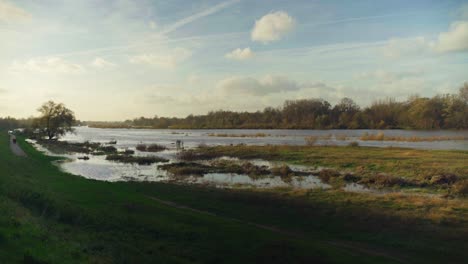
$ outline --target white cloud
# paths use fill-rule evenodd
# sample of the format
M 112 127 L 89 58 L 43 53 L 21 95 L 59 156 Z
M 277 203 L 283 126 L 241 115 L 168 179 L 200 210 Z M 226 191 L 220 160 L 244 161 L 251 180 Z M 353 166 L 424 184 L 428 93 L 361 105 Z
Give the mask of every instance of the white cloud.
M 0 0 L 0 22 L 8 23 L 15 22 L 20 22 L 30 20 L 31 16 L 29 13 L 22 9 L 9 2 L 4 0 Z
M 251 33 L 251 40 L 256 41 L 267 43 L 279 40 L 286 34 L 293 30 L 296 24 L 295 20 L 284 11 L 278 11 L 267 14 L 255 22 L 255 25 Z
M 382 51 L 385 57 L 393 59 L 397 59 L 401 57 L 412 55 L 419 55 L 424 53 L 429 50 L 428 43 L 424 37 L 417 37 L 413 38 L 408 38 L 404 39 L 398 38 L 388 40 L 388 44 L 383 47 Z
M 104 59 L 100 57 L 96 57 L 91 63 L 92 66 L 96 68 L 102 69 L 107 68 L 111 68 L 116 66 L 115 64 Z
M 131 57 L 130 60 L 131 63 L 140 64 L 147 64 L 156 66 L 167 69 L 173 69 L 180 63 L 186 60 L 191 57 L 192 53 L 190 50 L 182 48 L 177 48 L 164 54 L 151 53 L 138 55 Z
M 149 27 L 152 29 L 156 29 L 158 27 L 156 22 L 152 21 L 149 22 Z
M 468 21 L 459 21 L 451 24 L 449 31 L 440 33 L 436 42 L 433 47 L 438 52 L 451 52 L 464 51 L 468 51 Z
M 468 21 L 456 21 L 450 25 L 448 31 L 439 33 L 437 38 L 434 40 L 427 40 L 423 37 L 419 37 L 402 39 L 393 39 L 389 40 L 387 45 L 383 47 L 382 51 L 385 57 L 394 59 L 409 56 L 426 54 L 430 52 L 446 53 L 451 52 L 459 52 L 468 51 Z
M 240 48 L 238 48 L 226 54 L 225 57 L 229 59 L 236 60 L 246 60 L 252 58 L 254 55 L 250 48 L 246 48 L 242 49 Z
M 232 77 L 224 79 L 218 82 L 217 87 L 221 92 L 227 95 L 234 94 L 241 94 L 261 96 L 273 93 L 298 90 L 301 87 L 296 82 L 280 76 L 275 76 L 267 75 L 261 79 L 257 79 L 250 77 Z
M 392 72 L 380 69 L 376 69 L 378 70 L 370 71 L 366 71 L 356 75 L 354 77 L 355 80 L 371 80 L 376 81 L 380 83 L 391 83 L 402 80 L 403 79 L 416 77 L 420 76 L 425 73 L 425 71 L 421 69 L 414 69 L 403 71 L 396 72 Z
M 192 74 L 188 77 L 187 82 L 188 84 L 192 86 L 199 84 L 202 82 L 202 78 L 198 75 L 196 74 Z
M 10 71 L 15 72 L 22 72 L 27 71 L 27 72 L 50 73 L 56 73 L 71 74 L 80 73 L 84 71 L 84 69 L 81 65 L 67 61 L 59 57 L 47 57 L 43 58 L 33 58 L 23 62 L 19 61 L 14 61 L 10 67 Z

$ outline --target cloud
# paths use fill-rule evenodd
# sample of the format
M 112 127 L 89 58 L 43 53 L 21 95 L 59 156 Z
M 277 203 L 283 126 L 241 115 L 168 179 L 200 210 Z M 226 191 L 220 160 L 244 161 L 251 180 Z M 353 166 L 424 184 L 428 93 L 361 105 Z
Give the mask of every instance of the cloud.
M 414 69 L 403 71 L 396 72 L 392 72 L 380 69 L 376 69 L 378 70 L 363 72 L 354 76 L 355 81 L 356 80 L 374 80 L 379 82 L 380 83 L 391 83 L 399 81 L 403 79 L 416 77 L 420 76 L 425 73 L 422 69 Z
M 195 74 L 191 74 L 187 79 L 187 83 L 192 86 L 199 84 L 202 82 L 202 78 L 199 75 Z
M 416 37 L 414 38 L 410 38 L 402 39 L 400 38 L 390 39 L 387 44 L 382 49 L 383 55 L 388 58 L 395 59 L 402 57 L 413 55 L 419 55 L 423 54 L 429 50 L 429 44 L 424 37 Z
M 115 64 L 108 61 L 100 57 L 96 57 L 91 63 L 92 66 L 96 68 L 102 69 L 107 68 L 111 68 L 116 66 Z
M 150 21 L 149 23 L 149 27 L 152 29 L 156 29 L 158 26 L 156 22 L 154 21 Z
M 184 18 L 165 28 L 161 33 L 162 34 L 167 34 L 172 32 L 185 25 L 207 16 L 218 12 L 234 4 L 239 2 L 241 0 L 229 0 L 231 1 L 226 1 L 211 7 L 207 9 L 193 15 Z
M 298 90 L 300 87 L 296 82 L 280 76 L 275 76 L 267 75 L 261 79 L 257 79 L 250 77 L 232 77 L 224 79 L 218 82 L 217 87 L 218 90 L 227 95 L 234 94 L 241 94 L 250 95 L 261 96 L 273 93 L 277 93 L 281 92 Z
M 238 48 L 226 54 L 225 57 L 229 59 L 236 60 L 246 60 L 252 58 L 254 55 L 250 48 L 246 48 L 242 49 L 240 48 Z
M 33 58 L 23 62 L 19 61 L 14 61 L 10 67 L 10 71 L 15 72 L 21 72 L 28 71 L 26 72 L 48 73 L 71 74 L 81 73 L 85 70 L 81 65 L 70 62 L 63 59 L 59 57 L 45 57 L 43 58 Z
M 446 52 L 451 52 L 468 51 L 468 21 L 459 21 L 452 23 L 448 31 L 440 33 L 436 42 L 433 47 L 435 51 L 443 53 Z
M 456 21 L 452 23 L 447 31 L 439 33 L 436 39 L 428 41 L 423 37 L 410 38 L 404 39 L 393 39 L 389 40 L 387 45 L 382 49 L 384 56 L 390 58 L 399 58 L 405 56 L 411 56 L 424 54 L 428 52 L 446 53 L 453 52 L 461 52 L 468 51 L 468 19 L 468 4 L 461 7 L 458 12 L 458 16 L 465 20 Z
M 173 69 L 180 63 L 187 60 L 192 56 L 192 52 L 190 50 L 182 48 L 177 48 L 164 54 L 151 53 L 147 54 L 142 54 L 131 57 L 130 60 L 131 63 L 140 64 L 145 64 L 157 66 L 161 68 L 169 69 Z
M 0 0 L 0 22 L 8 23 L 17 22 L 22 22 L 27 21 L 32 17 L 29 13 L 22 9 L 9 2 L 4 0 Z
M 464 4 L 458 9 L 457 14 L 461 19 L 466 20 L 468 19 L 468 3 L 466 4 Z
M 272 42 L 280 40 L 283 36 L 293 30 L 296 24 L 295 20 L 284 11 L 278 11 L 267 14 L 255 22 L 255 25 L 251 33 L 251 40 L 266 43 Z

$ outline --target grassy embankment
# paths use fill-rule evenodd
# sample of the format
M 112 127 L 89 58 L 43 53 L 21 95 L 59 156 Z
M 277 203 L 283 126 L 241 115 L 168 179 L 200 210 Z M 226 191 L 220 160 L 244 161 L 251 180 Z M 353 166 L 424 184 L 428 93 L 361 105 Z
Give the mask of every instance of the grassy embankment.
M 15 157 L 9 152 L 7 134 L 3 132 L 0 136 L 0 211 L 0 259 L 4 262 L 11 263 L 34 260 L 55 263 L 89 262 L 94 263 L 190 262 L 215 263 L 263 262 L 304 263 L 330 262 L 343 263 L 376 263 L 395 262 L 395 258 L 406 259 L 412 263 L 423 263 L 458 262 L 467 257 L 466 233 L 467 209 L 459 200 L 448 200 L 436 198 L 426 206 L 424 202 L 398 203 L 389 198 L 381 199 L 362 194 L 351 194 L 338 191 L 309 190 L 304 193 L 293 193 L 289 190 L 277 190 L 265 193 L 234 190 L 230 191 L 196 187 L 154 183 L 112 183 L 89 180 L 61 172 L 50 163 L 54 158 L 43 156 L 19 138 L 19 143 L 28 154 L 27 158 Z M 449 212 L 457 214 L 456 221 L 429 221 L 420 215 L 428 214 L 437 202 Z M 153 200 L 148 196 L 167 200 L 215 213 L 221 217 L 171 207 Z M 242 221 L 275 226 L 281 231 L 274 232 L 261 229 Z M 396 212 L 414 210 L 414 215 L 403 217 Z M 242 222 L 235 221 L 228 218 L 236 218 Z

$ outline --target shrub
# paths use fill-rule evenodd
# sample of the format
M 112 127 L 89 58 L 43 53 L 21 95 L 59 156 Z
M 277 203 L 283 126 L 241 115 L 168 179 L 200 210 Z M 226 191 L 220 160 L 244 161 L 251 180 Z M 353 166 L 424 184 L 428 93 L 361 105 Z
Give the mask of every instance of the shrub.
M 462 180 L 464 181 L 460 181 L 453 185 L 453 192 L 458 195 L 460 196 L 467 197 L 468 195 L 468 180 Z
M 136 147 L 137 150 L 140 151 L 146 151 L 147 147 L 145 144 L 138 144 Z
M 271 172 L 273 175 L 280 176 L 287 176 L 291 174 L 292 172 L 292 171 L 289 166 L 288 166 L 284 164 L 280 166 L 276 166 L 272 168 L 271 167 Z
M 331 169 L 324 169 L 319 172 L 318 177 L 325 183 L 329 183 L 329 182 L 332 177 L 336 177 L 340 176 L 340 173 L 338 171 Z
M 99 151 L 101 151 L 107 153 L 115 153 L 117 152 L 117 148 L 116 148 L 113 146 L 101 146 L 96 149 Z
M 130 149 L 127 149 L 123 151 L 123 154 L 126 155 L 132 155 L 136 152 L 135 151 Z
M 360 180 L 361 179 L 360 177 L 350 173 L 345 173 L 347 174 L 343 175 L 343 180 L 347 182 L 356 182 Z
M 458 179 L 458 177 L 456 175 L 448 173 L 444 173 L 446 174 L 437 175 L 430 177 L 429 182 L 434 185 L 452 184 L 455 183 Z
M 146 151 L 151 152 L 157 152 L 162 151 L 168 149 L 165 146 L 157 144 L 153 144 L 149 145 L 146 149 Z

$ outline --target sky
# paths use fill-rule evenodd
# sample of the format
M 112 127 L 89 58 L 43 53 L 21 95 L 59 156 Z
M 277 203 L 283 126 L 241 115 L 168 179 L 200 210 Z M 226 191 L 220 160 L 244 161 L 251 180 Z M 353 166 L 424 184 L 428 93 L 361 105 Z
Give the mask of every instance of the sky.
M 406 1 L 394 0 L 390 1 L 236 0 L 61 0 L 0 0 L 0 116 L 28 117 L 37 114 L 37 107 L 49 100 L 61 102 L 74 111 L 79 120 L 121 120 L 144 116 L 173 116 L 182 117 L 192 114 L 204 114 L 211 110 L 256 111 L 268 106 L 280 106 L 287 99 L 322 98 L 334 104 L 344 97 L 350 97 L 363 107 L 378 99 L 389 97 L 403 100 L 412 95 L 429 96 L 456 92 L 468 78 L 468 1 Z

